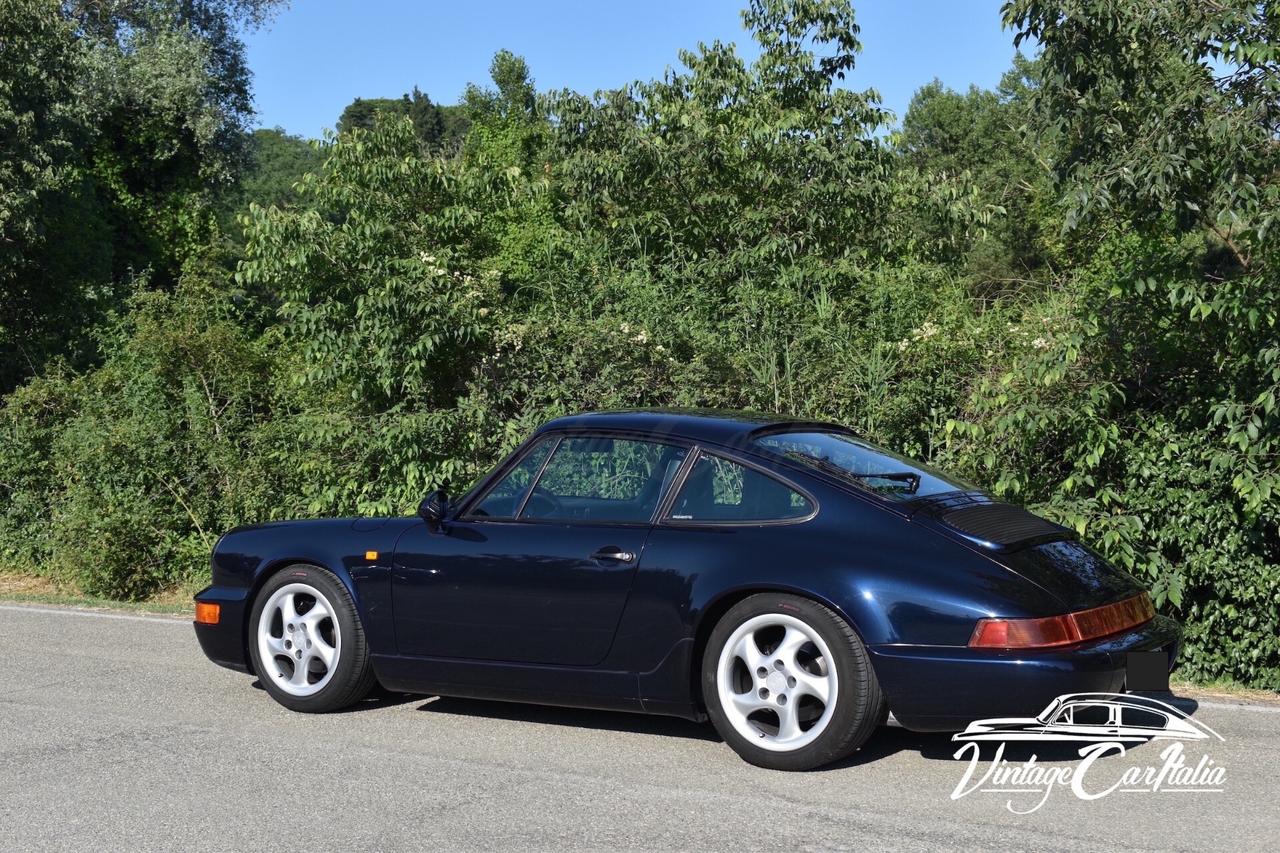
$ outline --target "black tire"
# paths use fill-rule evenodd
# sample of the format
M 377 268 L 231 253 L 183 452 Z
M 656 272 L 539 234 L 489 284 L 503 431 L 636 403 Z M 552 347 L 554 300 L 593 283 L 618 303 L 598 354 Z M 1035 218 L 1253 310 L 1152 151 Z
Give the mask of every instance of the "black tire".
M 263 688 L 280 704 L 294 711 L 310 713 L 323 713 L 347 707 L 365 698 L 376 684 L 366 638 L 353 601 L 345 585 L 329 571 L 309 564 L 296 564 L 281 569 L 268 579 L 255 597 L 247 633 L 247 641 L 254 670 Z M 320 592 L 331 605 L 332 617 L 341 638 L 327 683 L 310 695 L 302 696 L 294 695 L 276 683 L 281 666 L 264 663 L 259 644 L 259 628 L 264 609 L 274 594 L 292 584 L 301 584 Z M 326 625 L 327 630 L 332 631 L 334 626 Z
M 797 771 L 813 769 L 842 759 L 858 749 L 887 718 L 888 708 L 865 647 L 847 622 L 832 610 L 807 598 L 782 593 L 763 593 L 750 596 L 732 607 L 718 622 L 709 637 L 702 661 L 702 692 L 709 716 L 721 737 L 745 760 L 757 766 L 778 770 Z M 751 619 L 772 615 L 798 619 L 818 635 L 830 650 L 836 678 L 834 706 L 824 728 L 809 742 L 791 750 L 767 749 L 743 734 L 730 719 L 721 701 L 718 682 L 721 654 L 736 631 Z M 793 701 L 809 701 L 802 696 L 797 700 L 793 694 Z M 770 735 L 760 734 L 761 743 Z

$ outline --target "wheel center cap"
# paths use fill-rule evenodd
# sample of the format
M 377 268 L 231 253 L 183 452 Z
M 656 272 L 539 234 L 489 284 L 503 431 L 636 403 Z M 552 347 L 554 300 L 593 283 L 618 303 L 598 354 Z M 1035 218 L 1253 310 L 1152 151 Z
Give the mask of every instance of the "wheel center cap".
M 775 670 L 769 674 L 765 681 L 765 685 L 771 693 L 776 694 L 782 693 L 787 688 L 787 680 L 785 675 L 781 672 Z

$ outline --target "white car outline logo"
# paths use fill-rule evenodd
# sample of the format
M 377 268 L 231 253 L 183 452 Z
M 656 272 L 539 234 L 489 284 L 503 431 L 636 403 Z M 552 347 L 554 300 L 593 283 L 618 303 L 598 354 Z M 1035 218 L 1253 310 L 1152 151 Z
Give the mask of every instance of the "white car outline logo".
M 1169 704 L 1147 697 L 1128 694 L 1094 693 L 1078 693 L 1059 696 L 1038 716 L 1033 718 L 993 718 L 974 721 L 965 730 L 954 735 L 952 741 L 1114 741 L 1136 743 L 1159 739 L 1201 740 L 1213 737 L 1223 741 L 1221 735 Z

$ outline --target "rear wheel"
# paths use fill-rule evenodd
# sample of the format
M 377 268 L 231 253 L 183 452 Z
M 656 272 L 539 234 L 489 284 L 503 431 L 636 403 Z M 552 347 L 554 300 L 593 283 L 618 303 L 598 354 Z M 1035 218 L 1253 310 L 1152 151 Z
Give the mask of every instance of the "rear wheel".
M 838 760 L 860 747 L 887 715 L 887 707 L 863 644 L 845 621 L 828 607 L 798 596 L 769 593 L 750 596 L 730 609 L 712 631 L 703 660 L 703 694 L 712 722 L 726 742 L 748 762 L 773 769 L 807 770 Z
M 250 651 L 254 668 L 263 687 L 281 704 L 295 711 L 322 712 L 339 709 L 365 698 L 375 682 L 363 629 L 350 594 L 340 580 L 327 570 L 308 565 L 293 565 L 282 570 L 268 580 L 256 598 L 251 617 Z

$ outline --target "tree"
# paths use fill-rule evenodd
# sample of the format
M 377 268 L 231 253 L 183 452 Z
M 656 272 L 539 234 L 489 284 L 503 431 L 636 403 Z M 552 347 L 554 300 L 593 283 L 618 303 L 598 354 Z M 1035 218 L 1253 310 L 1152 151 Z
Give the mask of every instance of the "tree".
M 456 151 L 468 129 L 470 122 L 461 106 L 438 106 L 415 85 L 412 92 L 403 95 L 400 99 L 382 98 L 365 99 L 358 97 L 344 109 L 338 120 L 337 130 L 341 133 L 357 128 L 371 131 L 384 116 L 393 120 L 402 117 L 409 117 L 424 152 Z
M 342 112 L 337 123 L 337 129 L 339 133 L 349 132 L 354 129 L 372 130 L 381 115 L 401 116 L 407 114 L 406 104 L 402 99 L 382 98 L 369 99 L 357 97 Z
M 935 242 L 949 242 L 964 252 L 973 283 L 981 295 L 1024 290 L 1038 276 L 1052 250 L 1049 246 L 1061 223 L 1051 212 L 1054 189 L 1048 165 L 1054 158 L 1053 144 L 1046 134 L 1034 134 L 1033 102 L 1039 70 L 1036 63 L 1018 55 L 994 92 L 972 87 L 964 94 L 948 89 L 936 80 L 915 92 L 894 142 L 908 164 L 937 184 L 956 184 L 977 192 L 976 204 L 1002 213 L 984 224 L 982 237 L 976 241 L 956 239 L 956 235 L 936 234 Z M 921 215 L 919 230 L 954 228 L 954 223 L 936 223 Z
M 441 150 L 448 152 L 457 151 L 461 146 L 470 128 L 470 122 L 464 105 L 444 105 L 438 107 L 443 122 Z
M 90 110 L 78 90 L 87 55 L 71 24 L 42 0 L 1 0 L 0 5 L 0 393 L 11 389 L 23 378 L 36 372 L 52 354 L 63 353 L 82 363 L 91 343 L 79 319 L 102 310 L 95 303 L 95 288 L 110 280 L 111 248 L 104 211 L 85 172 L 84 150 L 94 140 Z
M 247 166 L 239 181 L 219 196 L 216 209 L 220 233 L 239 244 L 241 229 L 238 218 L 246 213 L 251 202 L 266 207 L 275 206 L 282 207 L 299 202 L 296 184 L 306 174 L 320 168 L 325 158 L 318 144 L 284 132 L 281 128 L 268 129 L 262 128 L 251 133 L 247 145 Z
M 534 115 L 536 108 L 536 100 L 534 82 L 525 60 L 507 50 L 500 50 L 491 61 L 490 76 L 496 88 L 485 88 L 469 83 L 464 93 L 463 102 L 472 120 L 494 114 L 506 117 L 523 116 L 528 117 Z
M 1280 538 L 1280 414 L 1280 295 L 1275 221 L 1280 207 L 1280 150 L 1275 143 L 1280 96 L 1277 70 L 1280 18 L 1273 3 L 1172 0 L 1020 0 L 1004 5 L 1006 23 L 1042 46 L 1031 119 L 1051 155 L 1066 265 L 1054 274 L 1052 295 L 1009 327 L 1032 344 L 976 384 L 965 414 L 947 424 L 960 457 L 968 455 L 997 492 L 1037 503 L 1099 546 L 1116 563 L 1148 580 L 1155 600 L 1186 622 L 1184 667 L 1192 673 L 1223 672 L 1260 683 L 1280 684 L 1275 544 Z
M 1214 3 L 1089 0 L 1020 0 L 1005 5 L 1006 22 L 1043 44 L 1043 82 L 1037 96 L 1042 112 L 1066 141 L 1056 167 L 1065 189 L 1066 224 L 1093 226 L 1108 234 L 1134 227 L 1153 240 L 1165 235 L 1204 238 L 1205 250 L 1187 270 L 1185 247 L 1159 246 L 1135 264 L 1130 282 L 1117 283 L 1118 296 L 1141 296 L 1171 269 L 1183 269 L 1163 290 L 1178 314 L 1168 320 L 1184 339 L 1210 345 L 1211 356 L 1190 377 L 1181 363 L 1167 366 L 1203 422 L 1211 423 L 1223 442 L 1216 464 L 1231 474 L 1234 488 L 1251 512 L 1263 512 L 1274 525 L 1280 518 L 1273 495 L 1280 494 L 1280 236 L 1280 145 L 1280 12 L 1273 4 L 1241 0 Z
M 242 161 L 243 128 L 251 111 L 247 71 L 235 27 L 260 22 L 276 4 L 270 0 L 160 0 L 50 3 L 37 0 L 4 0 L 0 8 L 0 140 L 0 237 L 7 245 L 0 264 L 0 388 L 5 392 L 59 354 L 82 366 L 94 358 L 93 327 L 125 297 L 136 281 L 171 288 L 181 266 L 212 234 L 212 195 L 236 177 Z
M 266 129 L 219 146 L 220 104 L 177 59 L 197 57 L 188 27 L 154 28 L 143 40 L 129 23 L 107 31 L 24 0 L 27 12 L 1 19 L 25 51 L 0 54 L 0 142 L 16 153 L 0 165 L 0 229 L 21 255 L 0 257 L 30 279 L 47 345 L 68 351 L 79 319 L 98 311 L 102 363 L 49 364 L 0 406 L 0 557 L 6 565 L 115 595 L 142 596 L 163 585 L 206 581 L 208 538 L 231 524 L 291 516 L 408 513 L 430 487 L 473 480 L 546 418 L 573 410 L 657 405 L 750 408 L 846 423 L 873 441 L 959 472 L 993 494 L 1058 520 L 1149 587 L 1159 609 L 1183 620 L 1182 672 L 1280 687 L 1277 438 L 1277 99 L 1275 4 L 1224 0 L 1021 0 L 1006 7 L 1010 22 L 1042 47 L 1037 61 L 1018 59 L 995 91 L 924 86 L 894 133 L 874 91 L 854 85 L 860 33 L 848 0 L 754 0 L 744 14 L 756 56 L 719 42 L 697 46 L 659 76 L 593 95 L 536 91 L 528 64 L 505 50 L 459 107 L 439 107 L 422 93 L 353 103 L 336 138 L 315 145 Z M 129 204 L 146 199 L 198 241 L 211 211 L 243 228 L 243 244 L 185 250 Z M 121 97 L 76 97 L 103 62 L 145 84 Z M 253 156 L 238 188 L 214 195 L 210 182 L 237 150 Z M 122 283 L 110 271 L 122 252 L 149 258 L 150 277 Z M 81 232 L 93 226 L 160 241 L 155 253 Z M 158 256 L 182 260 L 178 287 L 168 290 Z M 109 143 L 93 117 L 110 106 Z M 463 145 L 447 141 L 469 120 Z
M 406 113 L 412 122 L 416 134 L 423 145 L 430 149 L 438 148 L 444 136 L 444 122 L 442 110 L 415 86 L 411 94 L 405 94 Z

